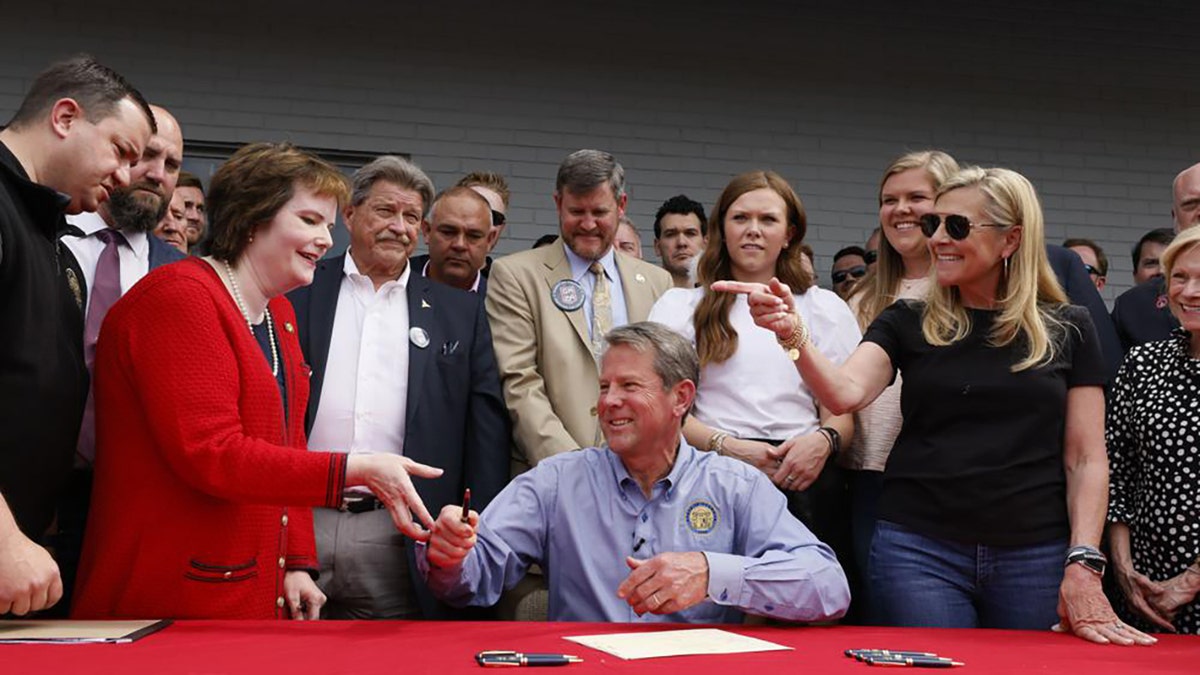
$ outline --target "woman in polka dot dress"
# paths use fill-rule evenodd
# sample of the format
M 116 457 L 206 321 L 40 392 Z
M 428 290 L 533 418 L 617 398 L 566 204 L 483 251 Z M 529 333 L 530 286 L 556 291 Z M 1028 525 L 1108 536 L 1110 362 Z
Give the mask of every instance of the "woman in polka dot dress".
M 1161 256 L 1168 281 L 1169 306 L 1182 325 L 1169 340 L 1147 343 L 1130 350 L 1114 384 L 1107 416 L 1107 439 L 1111 467 L 1109 521 L 1113 570 L 1126 601 L 1123 610 L 1125 620 L 1145 628 L 1193 634 L 1200 633 L 1200 451 L 1200 226 L 1182 232 Z

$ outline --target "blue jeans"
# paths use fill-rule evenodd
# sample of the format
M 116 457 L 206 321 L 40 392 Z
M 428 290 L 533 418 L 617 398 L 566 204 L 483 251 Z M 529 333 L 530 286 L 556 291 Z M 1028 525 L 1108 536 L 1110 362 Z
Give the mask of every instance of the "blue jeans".
M 870 554 L 870 594 L 880 620 L 884 625 L 897 626 L 1047 630 L 1057 621 L 1057 602 L 1068 541 L 1063 539 L 1027 546 L 1008 547 L 967 544 L 924 536 L 898 524 L 878 520 Z

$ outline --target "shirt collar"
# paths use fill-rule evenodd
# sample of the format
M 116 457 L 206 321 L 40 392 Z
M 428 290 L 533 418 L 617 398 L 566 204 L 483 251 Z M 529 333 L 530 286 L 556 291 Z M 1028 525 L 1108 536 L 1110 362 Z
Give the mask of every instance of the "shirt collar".
M 690 446 L 681 434 L 679 438 L 678 451 L 673 465 L 667 476 L 657 481 L 665 484 L 668 491 L 679 484 L 680 476 L 696 458 L 696 450 Z M 605 445 L 606 454 L 612 467 L 618 488 L 622 487 L 626 481 L 636 484 L 618 455 Z
M 586 260 L 578 255 L 564 242 L 562 245 L 572 271 L 572 277 L 576 282 L 581 282 L 585 275 L 590 273 L 589 269 L 593 261 Z M 611 246 L 605 254 L 599 261 L 605 270 L 606 274 L 612 282 L 618 279 L 618 271 L 615 258 L 615 248 Z
M 102 230 L 110 227 L 108 223 L 102 218 L 98 212 L 87 212 L 72 216 L 68 216 L 68 222 L 78 228 L 82 233 L 82 237 L 90 237 Z M 138 260 L 147 258 L 149 249 L 148 233 L 138 231 L 132 232 L 124 230 L 118 230 L 125 239 L 135 256 Z
M 350 250 L 348 248 L 344 257 L 343 272 L 346 277 L 363 279 L 372 284 L 373 289 L 373 282 L 359 271 Z M 406 289 L 410 277 L 412 265 L 406 263 L 404 270 L 396 280 L 387 282 L 383 285 L 396 284 L 401 288 Z
M 482 276 L 481 272 L 477 272 L 475 279 L 469 291 L 474 293 L 478 291 L 478 287 Z M 426 261 L 422 270 L 422 277 L 429 278 L 428 272 L 431 261 L 431 259 Z

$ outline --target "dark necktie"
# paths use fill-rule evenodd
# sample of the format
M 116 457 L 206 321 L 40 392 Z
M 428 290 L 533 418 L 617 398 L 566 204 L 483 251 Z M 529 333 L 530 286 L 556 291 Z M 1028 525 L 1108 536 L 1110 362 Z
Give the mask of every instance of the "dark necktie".
M 121 297 L 121 282 L 119 248 L 122 244 L 128 246 L 125 237 L 116 230 L 107 228 L 97 231 L 94 235 L 105 244 L 98 260 L 94 277 L 88 296 L 84 340 L 86 366 L 94 379 L 94 365 L 96 346 L 103 320 L 110 308 Z M 95 459 L 95 403 L 93 386 L 89 391 L 78 446 L 78 454 L 89 464 Z

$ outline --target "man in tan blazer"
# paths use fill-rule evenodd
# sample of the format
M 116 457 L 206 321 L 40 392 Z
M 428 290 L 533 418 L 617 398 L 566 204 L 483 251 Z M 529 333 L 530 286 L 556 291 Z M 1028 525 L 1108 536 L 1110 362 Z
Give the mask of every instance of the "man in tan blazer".
M 602 440 L 596 414 L 598 387 L 597 353 L 605 330 L 646 319 L 655 300 L 673 285 L 669 274 L 658 267 L 616 251 L 612 243 L 626 203 L 623 169 L 608 152 L 580 150 L 568 156 L 559 167 L 554 197 L 560 224 L 561 242 L 498 259 L 492 266 L 486 303 L 507 406 L 513 421 L 515 445 L 514 474 L 556 453 L 599 444 Z

